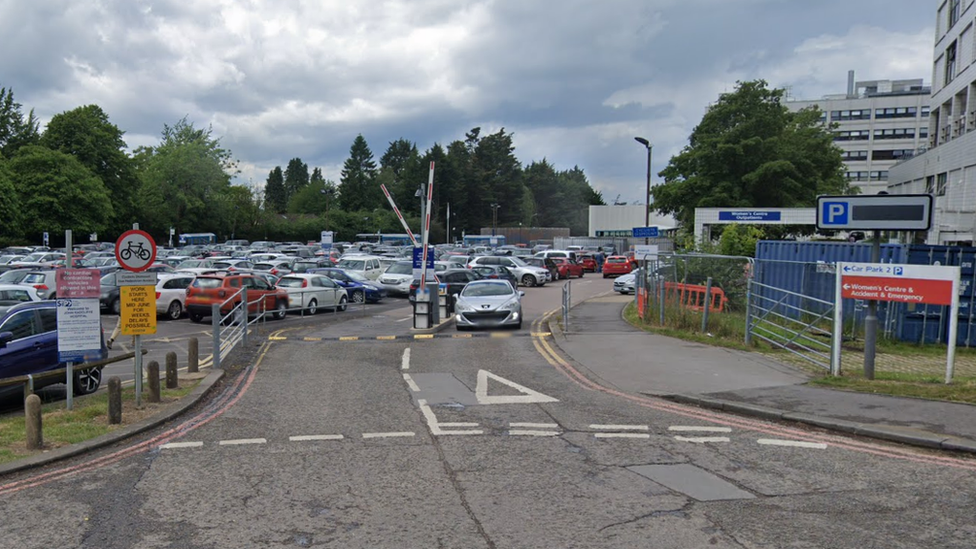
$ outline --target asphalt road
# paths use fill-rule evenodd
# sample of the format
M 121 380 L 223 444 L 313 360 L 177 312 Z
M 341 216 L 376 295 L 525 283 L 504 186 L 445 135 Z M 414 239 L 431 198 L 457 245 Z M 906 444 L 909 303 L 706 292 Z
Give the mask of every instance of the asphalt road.
M 178 423 L 100 454 L 0 481 L 0 496 L 5 512 L 0 531 L 4 546 L 114 548 L 364 547 L 549 548 L 561 547 L 736 548 L 746 547 L 971 548 L 976 535 L 971 495 L 976 491 L 973 467 L 936 453 L 841 438 L 827 448 L 803 442 L 803 428 L 731 418 L 646 397 L 600 391 L 574 373 L 585 368 L 564 360 L 535 326 L 493 337 L 375 340 L 408 332 L 409 309 L 393 306 L 331 321 L 291 319 L 278 323 L 255 354 L 254 365 L 227 382 L 218 397 Z M 526 291 L 527 321 L 559 307 L 561 283 Z M 610 281 L 590 276 L 572 283 L 575 300 L 609 291 Z M 348 335 L 373 336 L 371 340 L 333 341 Z

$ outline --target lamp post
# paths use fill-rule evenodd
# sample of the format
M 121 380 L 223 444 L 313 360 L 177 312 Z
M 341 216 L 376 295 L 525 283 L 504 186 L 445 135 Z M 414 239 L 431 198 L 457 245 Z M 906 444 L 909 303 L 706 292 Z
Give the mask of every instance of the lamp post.
M 520 220 L 519 225 L 519 244 L 521 244 L 523 243 L 522 234 L 522 223 Z
M 497 211 L 501 206 L 497 203 L 493 203 L 489 205 L 491 206 L 493 212 L 492 229 L 492 236 L 496 236 L 497 216 Z
M 652 146 L 647 139 L 640 137 L 635 137 L 635 140 L 644 146 L 647 150 L 646 191 L 645 214 L 645 227 L 649 227 L 650 199 L 651 177 L 651 164 Z M 645 236 L 645 245 L 649 243 L 649 238 Z

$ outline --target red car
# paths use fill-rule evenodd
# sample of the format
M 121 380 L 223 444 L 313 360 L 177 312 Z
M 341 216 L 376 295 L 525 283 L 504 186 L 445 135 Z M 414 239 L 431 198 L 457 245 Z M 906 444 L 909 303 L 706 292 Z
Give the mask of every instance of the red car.
M 585 255 L 579 256 L 579 262 L 585 271 L 590 272 L 597 272 L 597 260 L 591 255 L 587 254 Z
M 627 256 L 608 256 L 605 262 L 602 270 L 604 279 L 612 275 L 617 276 L 630 273 L 633 269 L 633 266 L 630 260 Z
M 552 257 L 551 259 L 556 263 L 560 278 L 570 278 L 572 275 L 580 278 L 584 276 L 584 269 L 582 265 L 568 258 Z

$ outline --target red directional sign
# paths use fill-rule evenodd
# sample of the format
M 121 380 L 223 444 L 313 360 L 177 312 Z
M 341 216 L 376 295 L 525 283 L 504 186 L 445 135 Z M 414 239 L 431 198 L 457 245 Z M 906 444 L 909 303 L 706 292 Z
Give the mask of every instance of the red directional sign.
M 120 265 L 126 270 L 134 272 L 140 272 L 146 270 L 152 264 L 156 257 L 157 250 L 155 242 L 149 234 L 140 230 L 131 230 L 122 234 L 116 242 L 115 253 L 116 258 Z
M 894 301 L 912 303 L 924 303 L 940 305 L 952 305 L 953 285 L 952 280 L 897 279 L 886 277 L 842 276 L 842 297 L 854 299 L 885 301 Z

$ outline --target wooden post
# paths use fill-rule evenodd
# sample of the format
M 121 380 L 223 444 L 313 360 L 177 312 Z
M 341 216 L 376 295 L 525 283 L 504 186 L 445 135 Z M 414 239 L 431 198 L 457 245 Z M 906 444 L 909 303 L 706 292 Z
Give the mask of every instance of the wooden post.
M 178 388 L 177 365 L 177 357 L 176 353 L 171 351 L 166 354 L 166 389 L 173 389 Z
M 25 401 L 26 433 L 26 444 L 28 450 L 38 450 L 43 446 L 42 427 L 41 402 L 40 397 L 35 394 L 30 394 Z
M 148 367 L 148 380 L 149 390 L 147 398 L 148 402 L 156 403 L 160 402 L 160 388 L 159 365 L 157 361 L 150 361 Z
M 121 424 L 122 420 L 122 408 L 121 385 L 121 379 L 117 376 L 112 376 L 108 381 L 108 416 L 109 424 L 116 425 Z
M 197 337 L 189 338 L 188 349 L 188 373 L 195 373 L 199 372 L 199 343 Z

